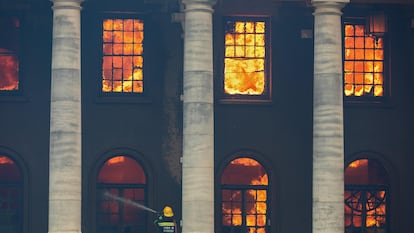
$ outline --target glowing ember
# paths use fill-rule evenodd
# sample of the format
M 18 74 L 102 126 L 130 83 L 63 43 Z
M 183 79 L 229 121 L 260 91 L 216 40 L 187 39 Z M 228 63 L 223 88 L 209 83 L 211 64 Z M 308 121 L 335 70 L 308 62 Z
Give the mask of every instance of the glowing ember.
M 362 96 L 366 95 L 377 96 L 384 96 L 383 84 L 384 60 L 383 38 L 375 38 L 365 34 L 365 30 L 363 25 L 353 25 L 349 24 L 345 26 L 345 36 L 344 41 L 345 49 L 344 53 L 345 57 L 344 68 L 344 91 L 346 96 Z
M 226 94 L 259 95 L 263 94 L 265 87 L 265 22 L 247 22 L 237 21 L 235 22 L 229 22 L 229 27 L 225 35 L 225 57 L 224 62 L 225 66 L 224 71 L 224 90 Z
M 102 92 L 126 92 L 143 93 L 143 54 L 144 24 L 142 20 L 136 19 L 106 19 L 103 23 L 103 46 L 102 81 Z

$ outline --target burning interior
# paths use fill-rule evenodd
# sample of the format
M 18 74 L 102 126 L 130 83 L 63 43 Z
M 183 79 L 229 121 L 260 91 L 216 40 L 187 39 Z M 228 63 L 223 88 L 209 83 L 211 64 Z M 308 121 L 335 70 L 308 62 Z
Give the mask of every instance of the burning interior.
M 103 22 L 103 50 L 102 73 L 102 91 L 106 93 L 110 92 L 117 93 L 142 93 L 144 90 L 143 58 L 144 24 L 143 20 L 137 19 L 105 19 Z

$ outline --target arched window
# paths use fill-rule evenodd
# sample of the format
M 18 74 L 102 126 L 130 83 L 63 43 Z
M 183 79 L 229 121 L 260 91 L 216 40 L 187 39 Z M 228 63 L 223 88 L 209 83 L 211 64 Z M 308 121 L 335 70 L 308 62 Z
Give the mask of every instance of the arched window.
M 268 176 L 266 171 L 260 163 L 253 159 L 245 157 L 241 157 L 233 160 L 225 167 L 221 177 L 221 208 L 222 214 L 221 218 L 222 224 L 222 233 L 263 233 L 268 232 L 267 226 L 268 212 Z
M 135 160 L 126 156 L 116 156 L 107 160 L 101 168 L 97 178 L 97 232 L 104 233 L 139 233 L 146 232 L 146 212 L 136 207 L 135 203 L 146 206 L 146 175 L 141 165 Z
M 345 170 L 345 233 L 388 233 L 388 226 L 387 222 L 388 218 L 388 199 L 389 201 L 388 177 L 384 167 L 377 161 L 373 159 L 359 159 L 350 163 Z
M 19 168 L 14 161 L 10 158 L 6 156 L 0 155 L 0 232 L 17 233 L 22 232 L 22 205 L 23 185 L 21 172 Z

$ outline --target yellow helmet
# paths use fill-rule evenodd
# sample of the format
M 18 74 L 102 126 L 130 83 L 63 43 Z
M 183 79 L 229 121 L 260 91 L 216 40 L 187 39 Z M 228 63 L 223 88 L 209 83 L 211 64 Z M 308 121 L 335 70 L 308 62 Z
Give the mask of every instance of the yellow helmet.
M 174 215 L 172 208 L 169 206 L 165 206 L 163 210 L 163 215 L 167 217 L 173 217 Z

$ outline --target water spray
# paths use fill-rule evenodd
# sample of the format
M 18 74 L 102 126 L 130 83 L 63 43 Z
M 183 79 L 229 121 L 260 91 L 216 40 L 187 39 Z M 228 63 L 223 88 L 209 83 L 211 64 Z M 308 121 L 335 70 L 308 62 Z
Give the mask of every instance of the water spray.
M 157 211 L 152 209 L 148 207 L 133 201 L 129 199 L 123 198 L 112 194 L 108 192 L 106 192 L 105 191 L 104 196 L 130 205 L 153 213 L 158 213 Z

